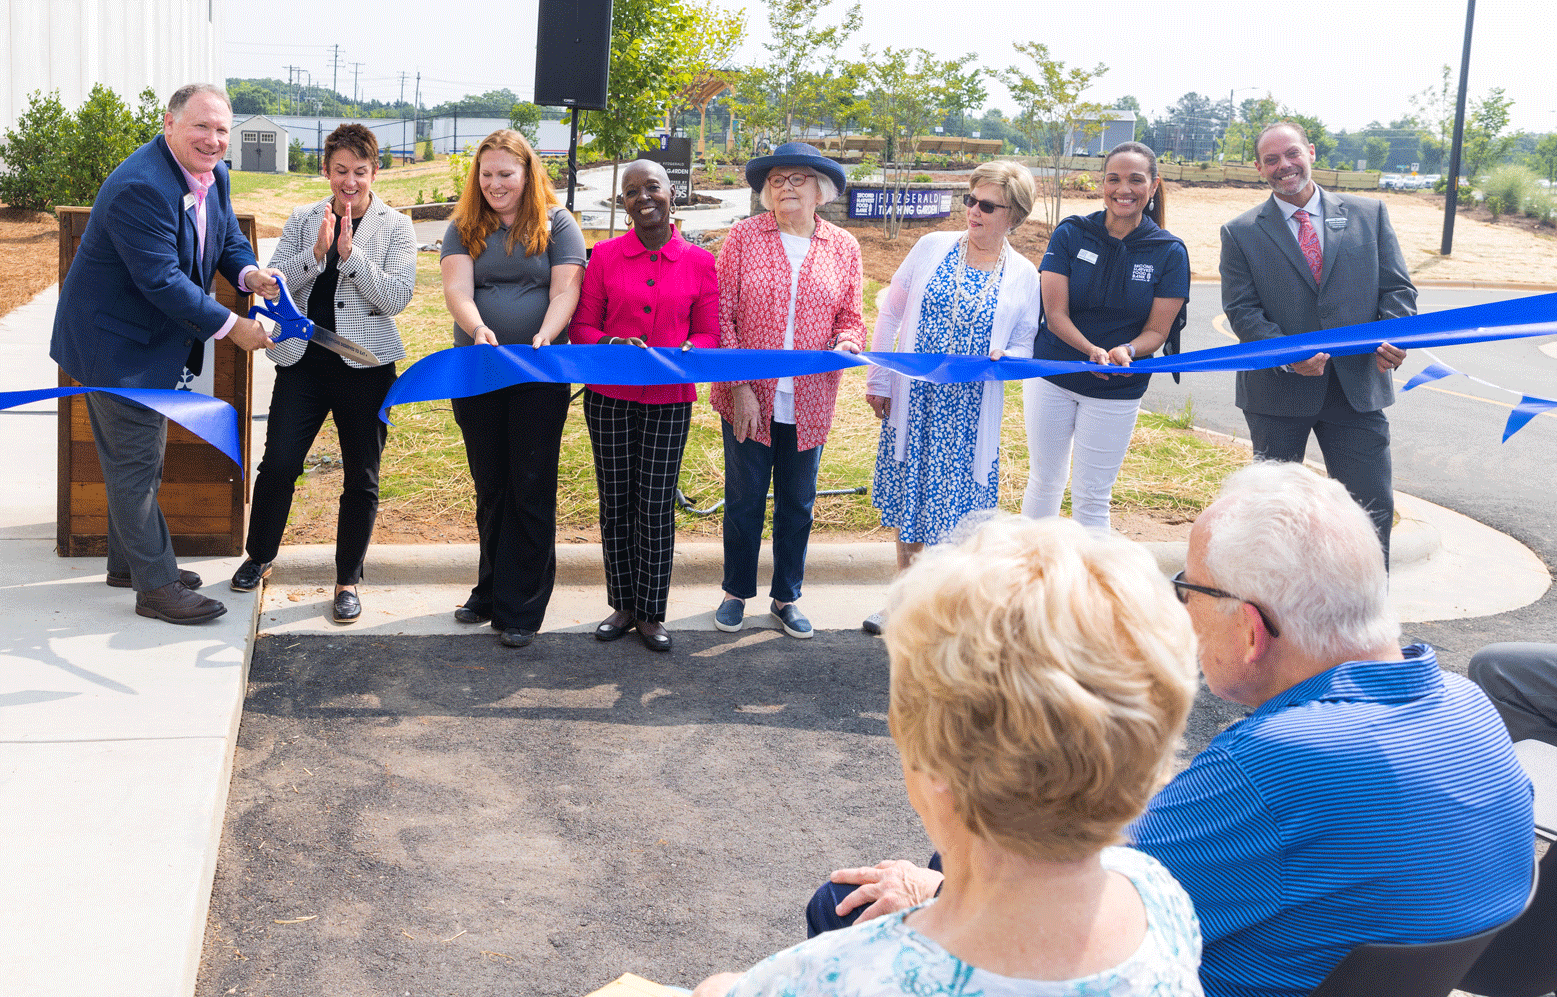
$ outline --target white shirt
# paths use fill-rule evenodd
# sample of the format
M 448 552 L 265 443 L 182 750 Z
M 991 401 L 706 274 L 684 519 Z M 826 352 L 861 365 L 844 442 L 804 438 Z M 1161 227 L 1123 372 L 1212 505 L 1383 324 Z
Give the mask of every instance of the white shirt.
M 1299 206 L 1277 197 L 1276 202 L 1282 212 L 1295 239 L 1301 248 L 1301 240 L 1299 236 L 1299 223 L 1293 215 L 1300 209 L 1308 211 L 1310 223 L 1313 227 L 1317 237 L 1321 254 L 1323 254 L 1326 228 L 1322 214 L 1321 191 L 1315 183 L 1312 196 L 1306 204 Z
M 796 306 L 800 270 L 810 246 L 810 237 L 790 234 L 780 231 L 781 240 L 792 271 L 790 300 L 783 349 L 793 351 L 796 319 Z M 775 391 L 773 422 L 795 424 L 794 403 L 794 381 L 793 376 L 778 378 Z

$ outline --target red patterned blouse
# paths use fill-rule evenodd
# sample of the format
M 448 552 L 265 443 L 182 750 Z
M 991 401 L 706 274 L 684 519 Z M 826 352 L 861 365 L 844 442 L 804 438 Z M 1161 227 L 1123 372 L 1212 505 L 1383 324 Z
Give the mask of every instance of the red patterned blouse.
M 789 309 L 792 273 L 774 214 L 767 212 L 732 225 L 718 257 L 720 342 L 721 348 L 783 349 Z M 818 217 L 810 247 L 799 272 L 794 350 L 827 350 L 844 341 L 865 349 L 866 335 L 861 313 L 863 282 L 860 248 L 852 235 Z M 832 423 L 842 371 L 794 377 L 795 412 L 798 450 L 808 450 L 824 443 Z M 753 439 L 769 447 L 776 378 L 749 382 L 761 408 Z M 732 383 L 715 383 L 711 389 L 711 405 L 726 421 L 733 421 Z

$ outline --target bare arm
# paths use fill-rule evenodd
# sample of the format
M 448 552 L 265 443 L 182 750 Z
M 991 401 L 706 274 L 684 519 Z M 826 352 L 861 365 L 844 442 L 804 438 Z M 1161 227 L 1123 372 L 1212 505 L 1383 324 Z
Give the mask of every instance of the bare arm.
M 549 344 L 566 330 L 579 301 L 583 280 L 584 266 L 576 264 L 565 264 L 551 267 L 550 302 L 540 328 L 532 339 L 531 344 L 535 349 Z
M 456 254 L 444 257 L 440 264 L 446 307 L 458 326 L 471 336 L 476 345 L 498 345 L 495 334 L 483 324 L 474 300 L 474 279 L 472 258 L 468 255 Z

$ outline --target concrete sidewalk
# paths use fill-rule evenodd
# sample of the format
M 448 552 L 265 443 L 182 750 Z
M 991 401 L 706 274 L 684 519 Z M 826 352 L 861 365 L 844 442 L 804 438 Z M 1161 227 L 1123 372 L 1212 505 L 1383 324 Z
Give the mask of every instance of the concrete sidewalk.
M 472 546 L 375 546 L 369 554 L 363 621 L 347 628 L 328 622 L 332 555 L 330 547 L 285 547 L 265 595 L 231 593 L 225 585 L 239 558 L 188 562 L 230 610 L 218 622 L 178 628 L 134 615 L 130 593 L 103 585 L 103 561 L 55 556 L 55 423 L 52 402 L 0 412 L 8 441 L 7 474 L 0 486 L 0 997 L 188 997 L 194 987 L 254 634 L 330 633 L 343 639 L 389 633 L 492 633 L 451 619 L 475 577 L 476 553 Z M 1551 584 L 1541 560 L 1515 541 L 1448 510 L 1401 494 L 1392 597 L 1408 622 L 1481 616 L 1527 605 Z M 853 629 L 880 605 L 894 568 L 891 544 L 816 544 L 811 549 L 804 607 L 820 630 Z M 54 300 L 52 289 L 0 321 L 0 391 L 56 384 L 47 350 Z M 578 545 L 559 549 L 559 584 L 546 629 L 585 632 L 606 614 L 598 546 Z M 678 549 L 670 625 L 674 630 L 709 629 L 719 589 L 720 550 L 701 542 Z M 748 618 L 754 639 L 784 639 L 756 599 Z M 262 359 L 256 365 L 255 398 L 268 405 L 274 368 Z M 1182 544 L 1152 545 L 1165 572 L 1182 565 Z M 256 421 L 255 460 L 262 450 L 263 421 Z

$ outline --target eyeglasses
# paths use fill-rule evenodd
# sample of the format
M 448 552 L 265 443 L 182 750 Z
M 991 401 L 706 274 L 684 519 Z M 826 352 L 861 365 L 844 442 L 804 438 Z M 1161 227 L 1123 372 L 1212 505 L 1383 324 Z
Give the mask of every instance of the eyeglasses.
M 767 185 L 777 188 L 786 184 L 791 187 L 799 187 L 812 178 L 812 175 L 808 173 L 778 174 L 770 172 L 767 178 Z
M 1276 638 L 1280 636 L 1280 632 L 1264 609 L 1251 601 L 1219 589 L 1193 584 L 1184 580 L 1184 571 L 1180 571 L 1170 580 L 1175 587 L 1176 595 L 1181 603 L 1188 604 L 1188 592 L 1196 592 L 1216 598 L 1231 599 L 1245 603 L 1255 608 L 1270 636 Z
M 971 208 L 976 205 L 983 214 L 992 214 L 999 210 L 1008 208 L 1009 205 L 997 204 L 993 202 L 977 198 L 970 194 L 965 194 L 962 199 L 965 207 Z

